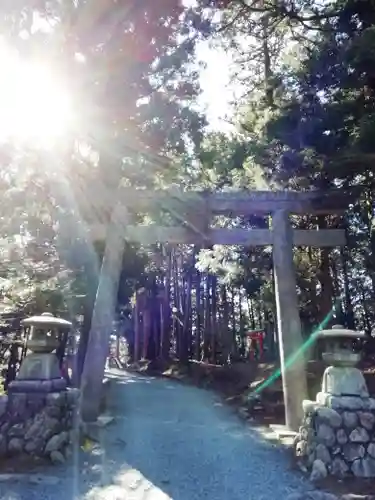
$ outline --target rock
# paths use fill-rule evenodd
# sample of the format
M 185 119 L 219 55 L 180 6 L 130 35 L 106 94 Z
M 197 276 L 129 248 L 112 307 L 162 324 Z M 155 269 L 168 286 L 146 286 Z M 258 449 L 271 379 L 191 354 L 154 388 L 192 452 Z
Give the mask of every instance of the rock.
M 61 417 L 61 408 L 60 406 L 50 405 L 51 406 L 47 406 L 44 411 L 45 411 L 46 415 L 53 418 L 60 419 Z
M 6 395 L 1 395 L 0 398 L 0 417 L 6 412 L 8 403 L 8 396 Z
M 41 429 L 43 438 L 47 441 L 49 439 L 54 435 L 59 433 L 62 429 L 62 427 L 61 423 L 58 419 L 49 417 L 48 415 L 44 414 L 45 415 L 44 428 Z
M 364 409 L 368 408 L 368 403 L 365 398 L 363 398 L 352 396 L 329 396 L 326 402 L 329 407 L 336 410 L 352 410 L 352 411 Z
M 366 443 L 370 440 L 367 430 L 362 427 L 358 427 L 352 431 L 349 436 L 349 440 L 354 443 Z
M 346 461 L 352 462 L 357 459 L 362 458 L 363 458 L 365 454 L 365 450 L 364 446 L 360 444 L 349 443 L 343 446 L 343 454 Z
M 354 475 L 354 476 L 364 478 L 370 478 L 375 477 L 375 459 L 369 457 L 365 457 L 367 458 L 358 459 L 353 462 L 352 467 L 352 471 Z
M 67 404 L 71 406 L 73 406 L 77 405 L 79 400 L 80 394 L 80 390 L 76 388 L 69 388 L 67 391 L 66 396 Z
M 300 440 L 295 447 L 295 453 L 297 457 L 303 457 L 307 455 L 307 442 L 303 440 Z
M 67 446 L 64 451 L 64 455 L 66 460 L 68 460 L 72 457 L 73 453 L 72 447 L 71 446 Z
M 358 417 L 357 414 L 358 413 L 345 411 L 344 413 L 343 411 L 342 417 L 344 426 L 350 429 L 354 429 L 357 425 L 358 421 Z
M 375 416 L 373 413 L 367 412 L 360 412 L 359 415 L 359 419 L 361 424 L 366 430 L 371 431 L 373 428 L 375 424 Z
M 340 414 L 336 411 L 333 409 L 325 407 L 318 407 L 316 410 L 316 417 L 320 420 L 327 424 L 331 427 L 335 428 L 339 428 L 341 426 L 342 422 L 342 418 Z
M 370 443 L 368 446 L 367 451 L 370 456 L 370 457 L 375 458 L 375 443 Z
M 9 421 L 5 421 L 7 422 L 2 423 L 0 427 L 0 433 L 6 435 L 8 434 L 9 429 L 11 426 Z
M 63 454 L 59 451 L 55 450 L 50 453 L 50 458 L 52 463 L 57 465 L 58 464 L 64 464 L 65 462 L 65 458 Z
M 28 395 L 27 403 L 27 407 L 32 415 L 34 415 L 42 410 L 45 405 L 45 399 L 44 395 L 36 394 L 32 393 Z
M 60 392 L 52 392 L 46 395 L 46 405 L 56 405 L 60 402 L 62 397 Z
M 326 424 L 320 424 L 318 428 L 317 435 L 317 441 L 329 447 L 333 446 L 336 440 L 336 437 L 334 432 L 333 429 Z
M 9 400 L 9 405 L 10 409 L 13 414 L 16 414 L 21 416 L 24 415 L 26 407 L 26 400 L 27 402 L 26 394 L 22 393 L 10 393 Z
M 62 432 L 59 434 L 57 434 L 51 437 L 47 443 L 45 448 L 45 452 L 46 454 L 51 453 L 54 451 L 58 451 L 68 440 L 68 436 L 67 432 Z
M 4 435 L 0 434 L 0 458 L 6 455 L 7 449 L 7 444 L 6 439 Z
M 44 446 L 44 442 L 42 439 L 38 438 L 27 442 L 25 445 L 24 449 L 28 454 L 35 455 L 39 455 L 42 451 Z
M 327 470 L 326 466 L 321 460 L 317 459 L 313 462 L 312 469 L 312 471 L 310 476 L 310 480 L 314 482 L 323 479 L 328 476 L 327 475 Z
M 349 471 L 349 468 L 345 461 L 340 458 L 336 457 L 332 462 L 331 467 L 331 474 L 335 476 L 341 478 L 345 477 Z
M 46 404 L 48 405 L 57 406 L 61 406 L 65 404 L 66 403 L 66 399 L 65 392 L 52 392 L 48 394 L 47 395 L 46 400 Z
M 338 444 L 342 446 L 343 445 L 347 443 L 348 439 L 346 432 L 345 433 L 344 429 L 339 429 L 336 434 L 336 437 Z
M 341 454 L 342 447 L 340 446 L 336 446 L 331 449 L 331 455 L 334 457 Z
M 318 459 L 322 461 L 326 465 L 331 462 L 331 457 L 330 453 L 328 449 L 325 445 L 321 444 L 319 444 L 316 446 L 315 455 L 316 459 Z
M 23 423 L 19 423 L 10 427 L 8 431 L 8 437 L 21 437 L 23 436 L 25 432 Z
M 23 440 L 17 437 L 11 438 L 8 444 L 8 450 L 10 454 L 17 454 L 22 452 L 23 446 Z
M 246 408 L 242 407 L 241 406 L 238 410 L 238 414 L 243 418 L 247 419 L 249 416 L 248 410 Z
M 44 428 L 44 422 L 43 415 L 41 414 L 37 414 L 34 419 L 29 423 L 32 425 L 28 426 L 28 429 L 24 435 L 25 439 L 27 440 L 31 439 L 37 435 L 41 434 L 40 433 L 41 428 Z
M 51 417 L 44 411 L 48 408 L 45 408 L 42 412 L 37 414 L 34 419 L 28 427 L 27 431 L 25 433 L 25 440 L 42 440 L 45 442 L 49 440 L 53 435 L 59 433 L 61 429 L 61 425 L 59 420 Z
M 301 436 L 300 434 L 296 434 L 296 435 L 293 440 L 293 444 L 292 445 L 295 450 L 296 450 L 298 444 L 301 440 Z
M 307 428 L 311 427 L 313 421 L 313 417 L 310 415 L 306 416 L 304 416 L 303 421 L 303 425 L 307 427 Z
M 308 453 L 306 460 L 306 462 L 307 466 L 311 468 L 316 458 L 315 455 L 315 450 Z
M 310 427 L 301 427 L 300 430 L 300 435 L 302 440 L 308 441 L 312 440 L 314 437 L 314 430 Z

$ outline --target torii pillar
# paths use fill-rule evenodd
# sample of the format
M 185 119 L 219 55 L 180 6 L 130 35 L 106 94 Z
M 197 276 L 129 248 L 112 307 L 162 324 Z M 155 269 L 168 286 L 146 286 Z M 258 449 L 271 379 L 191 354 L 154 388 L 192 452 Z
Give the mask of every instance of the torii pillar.
M 289 213 L 285 210 L 278 210 L 272 215 L 273 251 L 273 259 L 275 283 L 278 333 L 279 337 L 281 372 L 284 396 L 286 425 L 288 429 L 297 431 L 302 421 L 303 415 L 302 401 L 307 398 L 307 390 L 305 364 L 305 358 L 303 354 L 296 355 L 303 343 L 296 285 L 296 277 L 293 259 L 293 233 L 289 218 Z

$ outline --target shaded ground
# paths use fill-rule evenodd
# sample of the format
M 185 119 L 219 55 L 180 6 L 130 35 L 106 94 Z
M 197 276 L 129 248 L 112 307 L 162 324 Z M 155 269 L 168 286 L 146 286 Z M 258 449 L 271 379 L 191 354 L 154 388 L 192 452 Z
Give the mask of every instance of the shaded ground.
M 190 362 L 187 366 L 182 366 L 176 362 L 171 361 L 166 363 L 141 363 L 132 368 L 154 376 L 162 376 L 185 383 L 213 390 L 222 396 L 227 404 L 234 406 L 242 417 L 247 419 L 253 427 L 261 429 L 271 424 L 284 424 L 284 410 L 282 384 L 280 378 L 276 379 L 259 393 L 260 399 L 256 404 L 248 404 L 246 396 L 275 374 L 278 368 L 274 363 L 238 363 L 227 367 L 203 363 Z M 329 478 L 321 485 L 326 489 L 337 494 L 344 495 L 343 498 L 363 499 L 374 493 L 374 481 L 369 481 L 350 479 L 346 481 L 339 481 Z M 323 363 L 313 361 L 308 364 L 307 374 L 310 397 L 314 399 L 320 387 L 322 375 L 325 367 Z M 368 364 L 361 364 L 371 395 L 375 396 L 375 368 Z

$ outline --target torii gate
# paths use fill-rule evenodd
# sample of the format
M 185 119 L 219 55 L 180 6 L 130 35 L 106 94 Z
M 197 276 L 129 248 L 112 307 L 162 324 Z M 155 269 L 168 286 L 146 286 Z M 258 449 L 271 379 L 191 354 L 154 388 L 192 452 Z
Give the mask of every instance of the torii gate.
M 93 239 L 106 239 L 106 249 L 101 272 L 103 287 L 99 284 L 92 328 L 93 334 L 99 329 L 94 324 L 103 325 L 113 304 L 109 298 L 109 275 L 113 278 L 122 256 L 125 240 L 137 241 L 145 245 L 156 242 L 175 244 L 194 244 L 203 247 L 218 244 L 226 245 L 261 246 L 272 245 L 281 366 L 285 404 L 286 426 L 291 429 L 298 429 L 302 418 L 302 401 L 307 394 L 304 356 L 300 356 L 288 367 L 285 362 L 302 346 L 302 340 L 293 256 L 293 246 L 333 247 L 345 245 L 345 231 L 341 229 L 293 230 L 289 218 L 290 214 L 328 215 L 342 213 L 349 202 L 347 195 L 337 190 L 326 192 L 315 191 L 303 192 L 281 191 L 235 191 L 215 193 L 200 192 L 154 191 L 119 188 L 117 205 L 112 212 L 111 222 L 99 217 L 89 222 Z M 268 229 L 227 229 L 211 227 L 212 217 L 222 214 L 229 217 L 259 215 L 272 216 L 272 227 Z M 171 227 L 131 225 L 130 211 L 150 213 L 167 211 L 179 224 Z M 95 213 L 108 213 L 108 206 L 113 206 L 113 197 L 100 192 L 100 203 L 103 207 Z M 98 346 L 103 345 L 101 335 L 90 338 L 91 350 L 98 352 Z M 100 313 L 98 303 L 101 299 L 104 312 Z M 113 296 L 117 290 L 115 282 L 114 287 Z M 92 374 L 91 378 L 96 379 L 98 375 Z

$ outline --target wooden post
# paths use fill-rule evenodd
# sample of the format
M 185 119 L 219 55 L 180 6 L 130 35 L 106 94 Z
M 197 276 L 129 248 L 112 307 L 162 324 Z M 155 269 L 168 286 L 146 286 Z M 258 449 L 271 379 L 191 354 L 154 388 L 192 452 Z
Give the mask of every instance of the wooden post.
M 293 260 L 293 236 L 288 211 L 280 210 L 274 213 L 272 222 L 273 230 L 273 260 L 274 266 L 278 332 L 279 338 L 281 368 L 284 396 L 286 426 L 291 430 L 297 431 L 302 421 L 303 414 L 302 401 L 307 398 L 307 388 L 304 353 L 297 354 L 303 343 L 297 297 L 295 272 Z
M 100 275 L 91 325 L 88 344 L 81 381 L 81 416 L 84 421 L 95 421 L 99 414 L 106 360 L 109 353 L 109 341 L 113 328 L 113 322 L 117 300 L 119 281 L 122 265 L 125 241 L 123 236 L 125 227 L 129 222 L 129 215 L 127 209 L 118 203 L 112 213 Z

